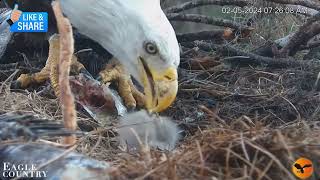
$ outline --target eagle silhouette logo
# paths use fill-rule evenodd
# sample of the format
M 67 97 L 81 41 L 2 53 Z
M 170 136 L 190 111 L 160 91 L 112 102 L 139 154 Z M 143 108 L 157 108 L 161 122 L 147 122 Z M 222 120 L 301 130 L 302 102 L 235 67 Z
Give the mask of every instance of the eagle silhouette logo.
M 300 158 L 296 160 L 292 166 L 292 171 L 295 175 L 296 176 L 300 179 L 306 179 L 312 176 L 313 170 L 313 166 L 312 161 L 306 158 Z
M 300 164 L 296 163 L 293 165 L 299 170 L 300 170 L 301 173 L 304 173 L 304 168 L 312 167 L 312 164 L 307 164 L 302 167 Z

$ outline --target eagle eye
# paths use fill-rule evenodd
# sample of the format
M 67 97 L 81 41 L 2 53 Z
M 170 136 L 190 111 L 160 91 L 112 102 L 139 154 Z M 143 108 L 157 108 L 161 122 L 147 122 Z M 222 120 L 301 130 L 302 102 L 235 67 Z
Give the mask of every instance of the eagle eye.
M 148 43 L 145 43 L 145 48 L 146 52 L 153 55 L 157 53 L 158 53 L 158 51 L 157 47 L 154 43 L 150 42 L 146 42 Z

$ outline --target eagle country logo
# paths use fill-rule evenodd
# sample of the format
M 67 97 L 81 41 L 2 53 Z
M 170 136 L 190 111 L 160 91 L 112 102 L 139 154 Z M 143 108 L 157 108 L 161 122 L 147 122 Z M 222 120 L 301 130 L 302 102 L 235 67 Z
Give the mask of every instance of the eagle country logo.
M 18 6 L 16 3 L 13 9 L 9 19 L 8 18 L 7 22 L 10 26 L 10 31 L 13 32 L 47 32 L 48 30 L 48 13 L 46 12 L 23 12 L 19 10 L 18 11 Z
M 8 162 L 3 162 L 2 166 L 3 166 L 0 172 L 2 171 L 1 176 L 0 174 L 0 179 L 5 178 L 6 179 L 18 179 L 23 178 L 21 179 L 29 178 L 36 179 L 41 178 L 46 178 L 48 173 L 47 171 L 39 170 L 37 165 L 35 164 L 15 164 Z
M 311 160 L 304 158 L 298 158 L 300 159 L 296 160 L 292 166 L 292 171 L 295 175 L 296 176 L 301 179 L 306 179 L 310 177 L 312 175 L 313 171 L 313 162 L 312 164 Z

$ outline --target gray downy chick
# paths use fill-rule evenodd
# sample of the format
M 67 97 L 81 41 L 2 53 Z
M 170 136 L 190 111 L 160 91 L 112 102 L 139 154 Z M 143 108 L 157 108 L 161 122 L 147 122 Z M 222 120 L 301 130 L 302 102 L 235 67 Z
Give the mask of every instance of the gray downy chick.
M 174 150 L 176 143 L 179 139 L 179 129 L 175 123 L 173 122 L 171 118 L 167 117 L 163 117 L 148 113 L 144 110 L 136 112 L 129 113 L 120 119 L 118 130 L 121 145 L 127 146 L 128 150 L 138 150 L 141 146 L 140 141 L 143 145 L 147 145 L 153 148 L 157 148 L 163 150 Z

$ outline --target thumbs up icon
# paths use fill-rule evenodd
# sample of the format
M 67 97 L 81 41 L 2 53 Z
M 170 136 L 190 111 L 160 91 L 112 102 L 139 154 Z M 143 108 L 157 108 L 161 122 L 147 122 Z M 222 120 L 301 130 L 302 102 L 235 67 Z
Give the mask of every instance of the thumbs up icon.
M 10 26 L 16 22 L 17 21 L 18 21 L 22 13 L 22 11 L 18 10 L 18 4 L 15 4 L 14 8 L 11 13 L 10 17 L 11 18 L 6 21 L 8 22 Z

